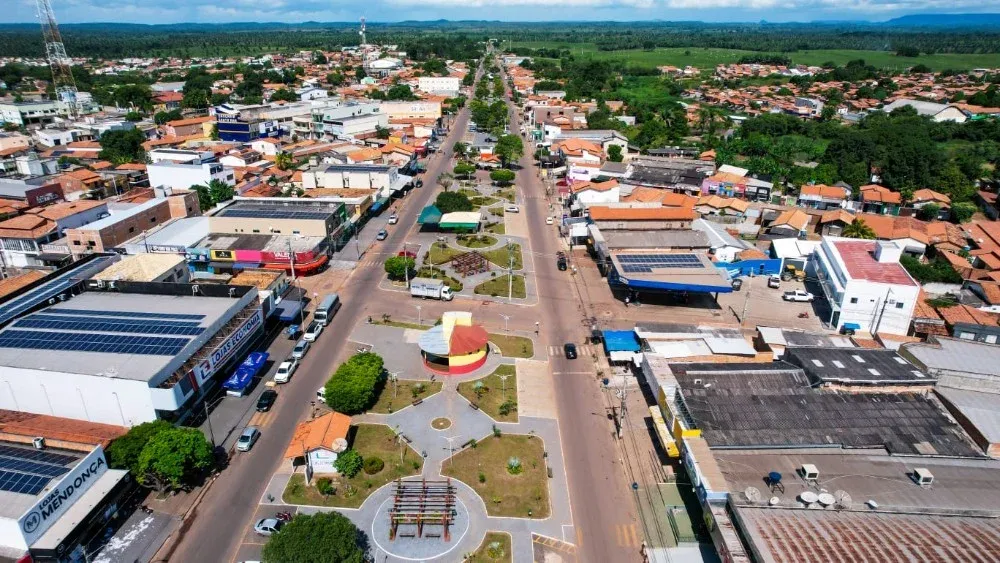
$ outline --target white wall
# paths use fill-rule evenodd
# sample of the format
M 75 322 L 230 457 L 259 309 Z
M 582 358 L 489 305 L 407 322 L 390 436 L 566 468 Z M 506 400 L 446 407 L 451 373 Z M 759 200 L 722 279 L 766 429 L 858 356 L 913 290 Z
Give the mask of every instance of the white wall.
M 913 312 L 919 293 L 919 287 L 894 285 L 857 280 L 850 280 L 847 285 L 844 294 L 838 328 L 845 323 L 856 323 L 861 326 L 861 331 L 868 333 L 877 329 L 878 332 L 903 335 L 908 333 L 912 319 Z M 857 303 L 851 303 L 854 298 Z
M 418 88 L 422 91 L 432 93 L 457 93 L 460 88 L 460 80 L 456 77 L 447 76 L 445 77 L 437 77 L 423 76 L 418 79 Z
M 155 420 L 156 416 L 147 382 L 116 378 L 7 367 L 0 372 L 0 408 L 109 424 L 129 426 Z
M 235 184 L 235 176 L 231 169 L 222 168 L 220 172 L 212 174 L 211 170 L 212 164 L 190 165 L 148 164 L 147 170 L 150 186 L 155 187 L 166 186 L 175 189 L 187 190 L 193 185 L 206 184 L 213 179 L 218 179 L 231 185 Z
M 0 518 L 0 546 L 9 547 L 15 549 L 21 549 L 26 551 L 28 547 L 20 527 L 17 519 L 5 518 Z
M 576 199 L 583 204 L 587 205 L 607 203 L 618 203 L 620 200 L 620 187 L 615 187 L 605 191 L 589 190 L 585 190 L 575 194 Z

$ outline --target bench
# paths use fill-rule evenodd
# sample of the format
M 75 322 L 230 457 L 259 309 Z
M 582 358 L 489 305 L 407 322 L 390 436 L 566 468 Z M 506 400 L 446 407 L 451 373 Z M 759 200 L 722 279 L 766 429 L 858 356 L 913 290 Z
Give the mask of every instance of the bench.
M 480 407 L 479 407 L 477 403 L 471 402 L 470 403 L 470 408 L 472 408 L 474 410 L 479 410 Z
M 416 406 L 422 403 L 423 401 L 423 399 L 417 399 L 410 403 L 414 406 Z

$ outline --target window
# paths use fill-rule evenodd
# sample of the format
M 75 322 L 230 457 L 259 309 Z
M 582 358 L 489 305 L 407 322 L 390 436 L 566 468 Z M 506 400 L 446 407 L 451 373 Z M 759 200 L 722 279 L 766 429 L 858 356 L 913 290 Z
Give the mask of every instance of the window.
M 252 233 L 258 233 L 261 231 L 258 229 L 252 229 Z
M 985 340 L 986 343 L 995 344 L 997 343 L 997 335 L 986 335 Z
M 130 226 L 128 231 L 130 234 L 135 232 L 135 228 L 133 225 L 131 228 Z
M 850 303 L 852 304 L 856 304 L 858 303 L 858 299 L 857 297 L 854 297 L 850 298 Z
M 903 309 L 904 307 L 904 303 L 902 302 L 896 302 L 895 307 L 898 309 Z
M 961 339 L 970 340 L 974 340 L 975 335 L 972 333 L 967 332 L 963 332 L 959 334 L 959 338 Z
M 293 230 L 292 233 L 294 235 L 299 235 L 301 234 L 299 230 Z

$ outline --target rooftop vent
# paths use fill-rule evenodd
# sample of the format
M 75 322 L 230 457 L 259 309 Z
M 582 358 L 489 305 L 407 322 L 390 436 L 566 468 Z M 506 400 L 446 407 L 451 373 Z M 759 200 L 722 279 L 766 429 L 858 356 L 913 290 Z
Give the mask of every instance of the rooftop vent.
M 815 481 L 819 478 L 819 473 L 818 469 L 815 465 L 811 464 L 804 464 L 799 468 L 800 474 L 804 480 Z
M 925 468 L 916 468 L 913 472 L 913 478 L 920 486 L 925 487 L 930 486 L 933 482 L 934 478 L 930 471 Z
M 43 437 L 35 437 L 33 440 L 33 445 L 35 448 L 40 450 L 45 449 L 45 438 Z

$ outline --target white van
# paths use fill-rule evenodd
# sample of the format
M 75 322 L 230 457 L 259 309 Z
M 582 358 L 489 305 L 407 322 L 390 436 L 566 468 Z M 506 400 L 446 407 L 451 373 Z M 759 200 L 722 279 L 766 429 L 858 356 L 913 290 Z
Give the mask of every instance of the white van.
M 316 398 L 317 401 L 325 403 L 326 402 L 325 397 L 325 385 L 324 387 L 320 387 L 317 391 Z
M 314 312 L 314 320 L 324 326 L 328 325 L 330 321 L 339 309 L 341 304 L 338 294 L 334 293 L 326 296 L 321 301 Z

